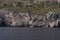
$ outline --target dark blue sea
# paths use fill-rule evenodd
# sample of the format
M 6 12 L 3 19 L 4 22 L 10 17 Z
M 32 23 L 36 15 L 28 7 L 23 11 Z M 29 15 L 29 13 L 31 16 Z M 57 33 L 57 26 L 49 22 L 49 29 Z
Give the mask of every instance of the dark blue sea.
M 28 27 L 0 27 L 0 40 L 60 40 L 60 28 L 48 28 L 36 27 L 32 28 Z

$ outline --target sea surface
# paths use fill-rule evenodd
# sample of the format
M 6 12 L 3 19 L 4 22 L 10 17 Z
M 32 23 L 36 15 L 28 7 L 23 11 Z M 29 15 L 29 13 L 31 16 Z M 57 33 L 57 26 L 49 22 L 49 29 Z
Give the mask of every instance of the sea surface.
M 32 28 L 28 27 L 0 27 L 0 40 L 60 40 L 60 28 L 48 28 L 36 27 Z

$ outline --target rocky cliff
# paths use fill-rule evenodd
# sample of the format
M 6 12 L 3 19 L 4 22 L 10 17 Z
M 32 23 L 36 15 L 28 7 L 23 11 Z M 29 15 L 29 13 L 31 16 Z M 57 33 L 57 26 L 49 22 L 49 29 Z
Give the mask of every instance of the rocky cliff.
M 10 9 L 3 9 L 1 10 L 0 11 L 0 25 L 2 26 L 3 25 L 17 27 L 56 27 L 60 26 L 60 12 L 52 12 L 44 13 L 46 15 L 42 15 L 43 13 L 38 13 L 34 15 L 31 14 L 33 13 L 27 13 L 29 12 L 23 13 L 15 11 L 18 9 L 12 9 L 14 10 Z

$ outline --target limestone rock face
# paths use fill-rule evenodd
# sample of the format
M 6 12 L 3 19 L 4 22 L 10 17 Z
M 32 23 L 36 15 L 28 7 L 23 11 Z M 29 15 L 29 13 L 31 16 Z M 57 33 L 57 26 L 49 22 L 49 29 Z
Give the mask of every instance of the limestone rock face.
M 48 25 L 49 23 L 50 27 L 58 26 L 58 24 L 60 21 L 60 12 L 49 12 L 47 16 L 47 20 L 49 21 Z
M 30 17 L 28 13 L 22 13 L 13 11 L 6 9 L 7 10 L 4 9 L 0 11 L 0 15 L 3 15 L 0 17 L 5 19 L 3 20 L 7 25 L 14 26 L 20 26 L 25 25 L 25 27 L 30 19 Z M 1 21 L 2 21 L 2 20 L 1 19 Z
M 37 15 L 33 15 L 36 17 L 31 20 L 33 20 L 32 23 L 32 28 L 33 26 L 46 27 L 58 27 L 60 24 L 60 12 L 50 12 L 46 13 L 46 16 Z
M 14 8 L 14 10 L 10 9 L 3 9 L 1 10 L 0 11 L 0 24 L 3 22 L 8 25 L 11 26 L 23 26 L 27 27 L 25 26 L 36 27 L 55 27 L 56 25 L 56 27 L 60 25 L 60 12 L 50 12 L 46 13 L 46 15 L 45 16 L 41 16 L 41 13 L 34 15 L 30 15 L 32 14 L 25 12 L 27 13 L 24 13 L 16 12 Z

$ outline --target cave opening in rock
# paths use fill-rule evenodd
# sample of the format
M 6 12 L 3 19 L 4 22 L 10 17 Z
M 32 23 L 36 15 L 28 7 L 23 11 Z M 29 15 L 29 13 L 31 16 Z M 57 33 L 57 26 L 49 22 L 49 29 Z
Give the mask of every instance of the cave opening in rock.
M 5 22 L 1 22 L 0 27 L 7 27 L 7 24 Z
M 7 24 L 5 23 L 5 19 L 6 18 L 2 17 L 1 16 L 0 27 L 7 27 Z

